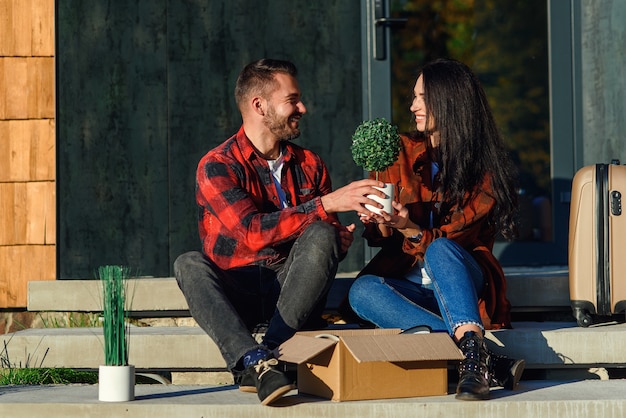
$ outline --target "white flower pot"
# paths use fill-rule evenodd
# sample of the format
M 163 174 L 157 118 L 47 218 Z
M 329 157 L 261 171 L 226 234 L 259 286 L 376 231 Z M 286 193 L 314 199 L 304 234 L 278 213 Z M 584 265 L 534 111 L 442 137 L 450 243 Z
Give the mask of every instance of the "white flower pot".
M 392 202 L 394 199 L 394 185 L 391 183 L 385 183 L 385 188 L 375 187 L 375 188 L 382 191 L 386 194 L 386 198 L 381 198 L 377 196 L 373 195 L 368 195 L 367 197 L 380 203 L 384 206 L 382 209 L 390 215 L 394 213 L 393 211 Z M 380 209 L 367 204 L 364 206 L 369 210 L 377 214 L 380 214 Z
M 107 402 L 122 402 L 134 400 L 135 382 L 135 368 L 133 365 L 121 366 L 111 366 L 101 365 L 99 368 L 99 400 Z

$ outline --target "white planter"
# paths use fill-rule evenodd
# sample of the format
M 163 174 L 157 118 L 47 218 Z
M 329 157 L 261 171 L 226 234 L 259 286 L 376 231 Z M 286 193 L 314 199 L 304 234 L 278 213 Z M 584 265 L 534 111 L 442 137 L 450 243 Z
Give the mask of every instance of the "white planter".
M 391 183 L 385 183 L 385 188 L 375 187 L 375 188 L 383 192 L 388 196 L 385 198 L 380 198 L 374 195 L 368 195 L 367 197 L 380 203 L 385 207 L 381 208 L 386 212 L 391 215 L 395 212 L 393 212 L 392 202 L 394 198 L 394 185 Z M 380 214 L 380 209 L 367 204 L 364 206 L 369 210 L 377 214 Z
M 135 368 L 133 365 L 123 366 L 109 366 L 101 365 L 99 368 L 99 400 L 107 402 L 122 402 L 134 400 L 135 382 Z

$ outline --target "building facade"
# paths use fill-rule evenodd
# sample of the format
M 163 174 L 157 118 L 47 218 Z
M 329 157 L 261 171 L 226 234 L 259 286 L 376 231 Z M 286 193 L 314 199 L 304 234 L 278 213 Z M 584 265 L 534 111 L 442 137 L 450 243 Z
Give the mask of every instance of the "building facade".
M 266 55 L 295 61 L 307 110 L 299 143 L 317 151 L 328 163 L 336 188 L 364 175 L 351 159 L 349 148 L 352 131 L 365 117 L 392 116 L 393 100 L 387 93 L 395 77 L 389 62 L 377 55 L 380 44 L 393 45 L 395 35 L 411 40 L 415 32 L 401 32 L 380 22 L 380 6 L 392 17 L 404 14 L 419 20 L 416 31 L 427 33 L 422 50 L 444 41 L 447 54 L 456 46 L 450 39 L 435 38 L 438 29 L 429 28 L 432 13 L 447 14 L 448 29 L 462 37 L 463 18 L 477 23 L 479 11 L 497 9 L 497 2 L 482 0 L 451 2 L 352 0 L 251 2 L 244 0 L 179 1 L 171 0 L 0 0 L 0 205 L 3 214 L 0 229 L 0 308 L 25 308 L 28 280 L 91 279 L 100 264 L 126 264 L 142 276 L 171 277 L 173 260 L 181 252 L 199 248 L 193 190 L 194 169 L 201 155 L 234 133 L 241 123 L 232 95 L 236 74 L 245 63 Z M 531 242 L 503 243 L 498 254 L 509 264 L 566 264 L 568 191 L 575 171 L 584 165 L 616 158 L 626 162 L 626 142 L 619 134 L 625 131 L 626 92 L 626 3 L 616 0 L 536 0 L 544 16 L 548 112 L 546 141 L 553 235 L 549 243 Z M 359 238 L 340 268 L 344 271 L 358 271 L 368 256 L 363 242 Z M 504 20 L 494 18 L 485 24 L 497 28 Z M 359 221 L 349 213 L 341 218 L 345 222 Z M 510 10 L 530 2 L 519 1 Z

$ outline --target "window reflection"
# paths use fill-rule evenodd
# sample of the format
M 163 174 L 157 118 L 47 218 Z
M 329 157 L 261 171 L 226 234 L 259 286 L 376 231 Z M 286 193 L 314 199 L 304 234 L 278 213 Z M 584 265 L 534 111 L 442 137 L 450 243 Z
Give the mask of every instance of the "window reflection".
M 390 15 L 409 19 L 402 30 L 395 30 L 391 38 L 392 48 L 392 110 L 393 120 L 403 132 L 415 129 L 408 108 L 417 69 L 424 63 L 440 57 L 451 57 L 464 62 L 473 68 L 483 84 L 501 132 L 519 167 L 520 173 L 520 241 L 552 241 L 552 222 L 550 172 L 549 100 L 547 10 L 546 0 L 392 0 Z

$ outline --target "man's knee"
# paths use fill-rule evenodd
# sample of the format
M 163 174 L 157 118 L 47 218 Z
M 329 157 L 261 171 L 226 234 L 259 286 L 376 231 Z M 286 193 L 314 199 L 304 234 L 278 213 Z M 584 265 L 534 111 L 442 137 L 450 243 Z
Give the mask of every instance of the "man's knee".
M 179 286 L 181 282 L 185 277 L 189 276 L 190 272 L 196 271 L 201 263 L 203 256 L 201 252 L 195 251 L 190 251 L 182 254 L 178 256 L 174 262 L 174 274 Z
M 316 235 L 320 235 L 335 236 L 337 229 L 336 227 L 326 222 L 321 221 L 317 221 L 307 226 L 307 231 L 312 233 Z
M 319 221 L 310 225 L 306 230 L 302 237 L 303 239 L 307 241 L 307 246 L 314 245 L 322 248 L 327 247 L 334 248 L 338 248 L 338 231 L 336 227 L 327 223 L 328 222 Z
M 176 276 L 177 274 L 187 266 L 192 263 L 192 261 L 195 257 L 198 252 L 194 251 L 190 251 L 192 252 L 187 252 L 182 254 L 178 256 L 174 262 L 174 270 Z

